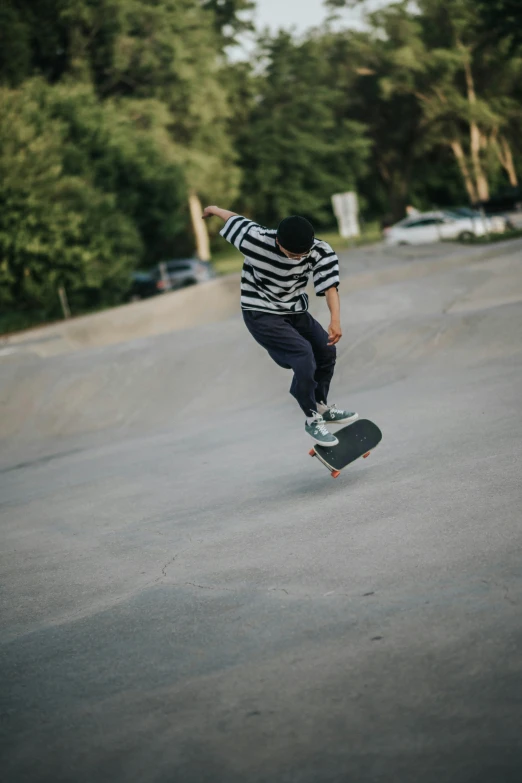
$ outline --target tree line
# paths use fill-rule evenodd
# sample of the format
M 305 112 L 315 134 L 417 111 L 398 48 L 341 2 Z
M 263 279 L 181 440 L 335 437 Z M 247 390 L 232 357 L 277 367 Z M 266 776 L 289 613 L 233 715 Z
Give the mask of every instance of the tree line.
M 408 202 L 421 208 L 481 201 L 503 186 L 517 187 L 522 167 L 522 15 L 519 0 L 422 0 L 392 3 L 368 15 L 365 30 L 341 30 L 334 14 L 351 0 L 328 0 L 332 21 L 301 38 L 285 31 L 257 34 L 257 46 L 247 62 L 228 56 L 239 35 L 252 28 L 252 0 L 5 0 L 0 10 L 0 310 L 37 320 L 58 316 L 57 287 L 65 286 L 74 313 L 121 302 L 128 290 L 130 272 L 195 250 L 188 197 L 223 204 L 271 225 L 290 212 L 306 215 L 320 228 L 332 227 L 331 194 L 338 191 L 357 189 L 365 218 L 390 222 L 401 217 Z

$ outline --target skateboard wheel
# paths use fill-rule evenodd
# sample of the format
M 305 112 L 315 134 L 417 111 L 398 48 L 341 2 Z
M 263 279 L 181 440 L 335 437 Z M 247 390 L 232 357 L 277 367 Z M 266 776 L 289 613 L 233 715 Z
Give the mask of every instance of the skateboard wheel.
M 371 452 L 369 451 L 363 455 L 363 458 L 365 458 L 369 457 Z
M 337 478 L 340 474 L 340 471 L 332 471 L 331 475 L 333 478 Z
M 314 449 L 312 449 L 309 451 L 309 455 L 312 457 L 314 457 L 316 453 Z

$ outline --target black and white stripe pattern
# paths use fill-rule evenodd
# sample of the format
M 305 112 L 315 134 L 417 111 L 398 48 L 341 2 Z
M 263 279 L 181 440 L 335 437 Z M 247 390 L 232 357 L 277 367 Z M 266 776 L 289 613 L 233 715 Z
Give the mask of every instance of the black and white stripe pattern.
M 309 255 L 297 261 L 287 258 L 279 248 L 276 242 L 277 231 L 265 228 L 244 217 L 236 215 L 227 221 L 220 234 L 245 256 L 241 279 L 241 307 L 245 310 L 254 310 L 279 314 L 305 312 L 308 308 L 308 297 L 304 290 L 312 273 L 315 292 L 318 296 L 324 296 L 327 289 L 339 285 L 339 263 L 336 254 L 327 243 L 316 239 Z

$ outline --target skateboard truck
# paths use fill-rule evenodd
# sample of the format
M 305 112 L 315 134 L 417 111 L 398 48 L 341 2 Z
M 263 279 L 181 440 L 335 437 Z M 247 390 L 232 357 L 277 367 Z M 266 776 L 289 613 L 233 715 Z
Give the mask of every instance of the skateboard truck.
M 341 471 L 339 470 L 334 470 L 332 471 L 331 472 L 331 477 L 336 478 L 340 475 Z M 311 457 L 315 457 L 316 453 L 314 449 L 309 450 L 309 454 Z M 369 452 L 365 455 L 365 456 L 369 456 Z

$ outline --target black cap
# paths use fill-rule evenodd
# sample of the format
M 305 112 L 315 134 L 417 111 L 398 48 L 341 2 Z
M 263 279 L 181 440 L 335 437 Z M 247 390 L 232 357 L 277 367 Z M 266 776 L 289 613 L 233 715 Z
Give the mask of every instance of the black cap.
M 282 220 L 279 225 L 277 231 L 277 238 L 280 244 L 283 248 L 291 253 L 306 253 L 311 249 L 314 241 L 314 229 L 311 223 L 301 216 L 291 216 Z

